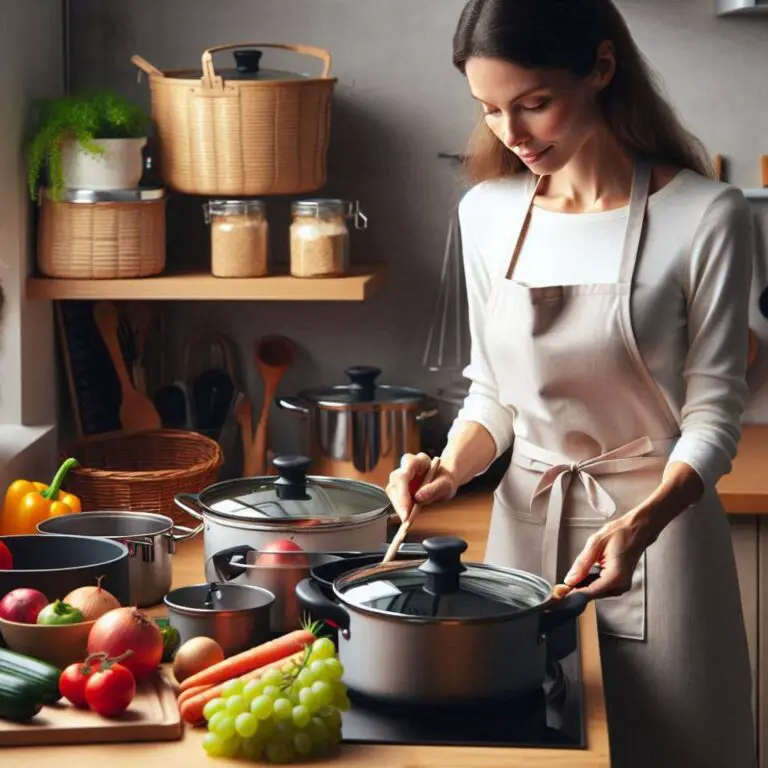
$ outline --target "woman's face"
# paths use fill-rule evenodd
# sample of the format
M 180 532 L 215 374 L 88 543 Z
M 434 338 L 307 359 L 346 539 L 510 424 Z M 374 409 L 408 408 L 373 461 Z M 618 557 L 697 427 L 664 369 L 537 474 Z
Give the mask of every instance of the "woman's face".
M 597 94 L 610 80 L 613 71 L 611 55 L 609 62 L 600 57 L 594 73 L 583 79 L 563 70 L 527 69 L 500 59 L 471 57 L 466 64 L 466 73 L 472 94 L 482 105 L 486 123 L 495 136 L 536 175 L 551 174 L 567 165 L 589 138 L 597 133 L 601 125 L 601 117 L 597 102 Z

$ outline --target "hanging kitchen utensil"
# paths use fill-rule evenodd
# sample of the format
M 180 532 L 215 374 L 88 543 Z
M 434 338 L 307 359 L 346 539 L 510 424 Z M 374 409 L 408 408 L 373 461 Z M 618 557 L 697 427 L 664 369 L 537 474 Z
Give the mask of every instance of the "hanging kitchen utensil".
M 122 395 L 120 410 L 120 421 L 124 430 L 151 430 L 161 428 L 161 420 L 152 402 L 147 397 L 136 390 L 132 383 L 122 355 L 118 333 L 119 325 L 119 316 L 114 303 L 102 301 L 94 305 L 94 319 L 110 356 L 120 383 Z
M 251 453 L 253 441 L 253 407 L 251 398 L 247 395 L 242 395 L 238 400 L 235 406 L 234 412 L 235 418 L 240 430 L 242 448 L 243 460 L 242 474 L 248 475 L 248 470 L 252 465 L 252 459 L 249 454 Z
M 187 425 L 187 415 L 188 403 L 184 392 L 177 385 L 169 385 L 159 388 L 153 398 L 155 406 L 161 418 L 163 428 L 170 429 L 184 429 Z
M 235 388 L 228 374 L 222 370 L 210 369 L 201 373 L 195 380 L 193 386 L 193 392 L 196 416 L 196 428 L 212 437 L 217 439 L 230 411 L 235 393 Z
M 329 599 L 310 577 L 296 586 L 300 602 L 314 620 L 330 620 L 339 627 L 338 653 L 345 670 L 345 681 L 351 690 L 375 699 L 431 705 L 466 705 L 474 701 L 508 700 L 540 689 L 546 676 L 547 638 L 584 611 L 589 600 L 578 592 L 560 600 L 553 599 L 553 586 L 533 573 L 479 563 L 463 563 L 460 556 L 468 549 L 465 541 L 451 537 L 437 537 L 424 540 L 427 560 L 407 560 L 361 567 L 338 578 L 333 585 L 334 599 Z M 457 649 L 461 649 L 461 664 L 456 664 Z
M 253 439 L 253 449 L 249 457 L 250 463 L 246 470 L 246 474 L 254 476 L 267 474 L 268 428 L 269 414 L 280 382 L 293 362 L 295 354 L 293 345 L 287 338 L 280 336 L 268 336 L 261 339 L 255 344 L 254 351 L 255 365 L 263 383 L 263 395 L 262 406 Z
M 308 476 L 309 458 L 297 456 L 277 457 L 274 462 L 279 476 L 246 477 L 216 483 L 197 494 L 177 494 L 175 504 L 197 520 L 205 522 L 204 547 L 206 558 L 228 548 L 245 544 L 259 550 L 270 542 L 289 537 L 304 550 L 317 552 L 346 551 L 373 551 L 387 539 L 387 519 L 392 506 L 383 488 L 364 482 L 335 477 Z

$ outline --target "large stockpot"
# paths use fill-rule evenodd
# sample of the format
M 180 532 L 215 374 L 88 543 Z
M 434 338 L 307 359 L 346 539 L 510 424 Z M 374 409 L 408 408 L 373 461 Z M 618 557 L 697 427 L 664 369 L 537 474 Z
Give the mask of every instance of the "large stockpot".
M 278 398 L 277 403 L 281 408 L 302 414 L 306 417 L 308 449 L 313 471 L 318 474 L 361 480 L 383 487 L 388 484 L 390 473 L 398 467 L 403 453 L 419 453 L 422 448 L 420 423 L 437 414 L 436 405 L 425 392 L 412 388 L 377 384 L 376 380 L 382 371 L 376 367 L 357 366 L 346 369 L 350 384 L 301 391 L 296 398 Z
M 333 581 L 334 599 L 329 599 L 313 579 L 305 579 L 296 587 L 300 602 L 315 620 L 329 620 L 339 626 L 338 649 L 349 689 L 372 698 L 394 702 L 447 705 L 515 698 L 539 690 L 545 681 L 548 634 L 584 611 L 588 599 L 578 592 L 556 601 L 551 584 L 529 572 L 460 561 L 467 543 L 451 536 L 426 539 L 427 560 L 383 563 L 354 570 Z
M 177 543 L 191 538 L 202 531 L 202 525 L 192 529 L 174 524 L 171 518 L 158 514 L 129 511 L 99 511 L 60 516 L 49 519 L 37 524 L 37 530 L 43 534 L 75 535 L 109 539 L 121 542 L 129 549 L 130 602 L 140 607 L 147 607 L 159 604 L 172 585 L 172 569 L 171 556 L 175 551 Z
M 368 483 L 341 478 L 306 475 L 310 462 L 306 456 L 281 456 L 273 460 L 278 476 L 264 476 L 223 481 L 207 488 L 198 494 L 179 493 L 175 498 L 176 505 L 204 523 L 204 551 L 206 561 L 221 551 L 244 545 L 260 551 L 277 540 L 290 539 L 307 552 L 331 552 L 335 550 L 371 551 L 387 540 L 387 523 L 391 508 L 389 498 L 383 489 Z

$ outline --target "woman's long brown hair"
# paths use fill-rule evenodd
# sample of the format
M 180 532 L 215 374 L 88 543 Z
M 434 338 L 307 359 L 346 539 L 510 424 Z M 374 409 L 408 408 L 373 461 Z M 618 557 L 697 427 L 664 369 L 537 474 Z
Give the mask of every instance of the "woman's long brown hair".
M 454 38 L 453 63 L 463 74 L 469 57 L 489 57 L 501 59 L 526 68 L 561 69 L 580 77 L 588 76 L 596 66 L 598 49 L 602 41 L 611 40 L 615 49 L 616 69 L 613 80 L 600 94 L 603 116 L 611 131 L 628 151 L 653 162 L 675 165 L 711 177 L 713 172 L 710 160 L 700 141 L 685 128 L 664 96 L 649 66 L 635 43 L 623 17 L 611 0 L 470 0 L 462 12 Z M 525 170 L 524 164 L 498 140 L 481 118 L 470 140 L 466 158 L 467 172 L 472 182 L 512 175 Z

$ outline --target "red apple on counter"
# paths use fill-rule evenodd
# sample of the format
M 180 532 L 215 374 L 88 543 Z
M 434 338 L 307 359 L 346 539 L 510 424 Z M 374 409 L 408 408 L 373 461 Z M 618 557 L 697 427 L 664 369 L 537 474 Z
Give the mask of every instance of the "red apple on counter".
M 13 566 L 13 557 L 8 547 L 4 542 L 0 541 L 0 570 L 12 570 Z
M 305 555 L 289 554 L 305 551 L 296 542 L 290 539 L 282 539 L 269 542 L 261 549 L 255 564 L 261 567 L 281 567 L 290 566 L 308 568 L 310 563 L 308 559 Z
M 9 621 L 30 624 L 35 624 L 39 613 L 49 602 L 48 598 L 40 591 L 26 588 L 18 588 L 6 594 L 0 601 L 0 617 Z

